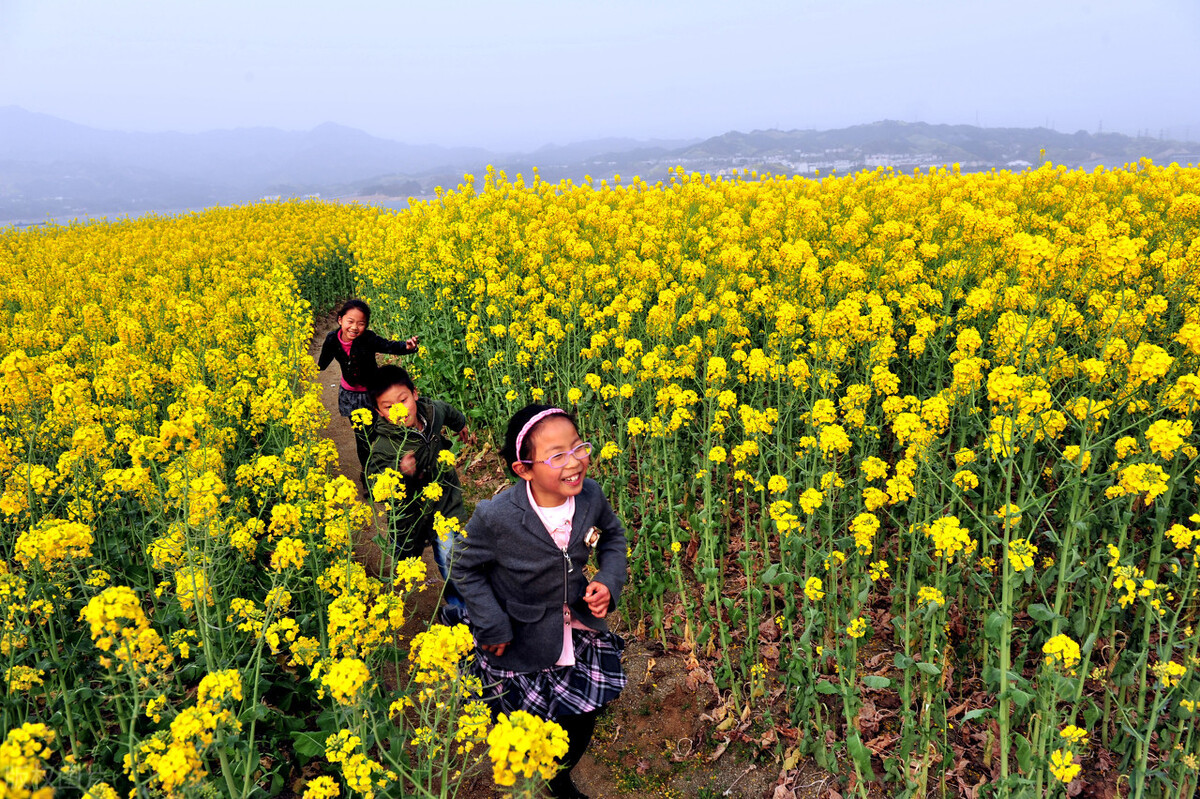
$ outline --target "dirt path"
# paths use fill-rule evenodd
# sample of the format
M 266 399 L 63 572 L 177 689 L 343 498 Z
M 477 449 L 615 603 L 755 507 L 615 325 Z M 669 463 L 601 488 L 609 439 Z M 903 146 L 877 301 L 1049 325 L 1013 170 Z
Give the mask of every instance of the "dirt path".
M 580 789 L 595 799 L 622 797 L 743 797 L 747 799 L 772 796 L 780 772 L 770 747 L 725 746 L 712 721 L 700 717 L 719 703 L 713 687 L 688 671 L 678 653 L 668 652 L 654 642 L 639 641 L 622 625 L 619 613 L 612 619 L 613 629 L 627 640 L 624 666 L 630 682 L 620 698 L 609 707 L 600 720 L 591 747 L 572 775 Z M 337 413 L 339 369 L 332 365 L 318 376 L 322 389 L 322 400 L 332 419 L 323 433 L 338 445 L 340 472 L 357 484 L 361 473 L 350 422 Z M 508 482 L 492 448 L 480 434 L 480 445 L 460 455 L 460 463 L 470 464 L 460 473 L 468 512 L 480 498 L 486 498 Z M 426 628 L 436 611 L 442 582 L 429 549 L 423 554 L 429 576 L 425 590 L 418 594 L 403 635 L 410 636 Z M 373 539 L 374 531 L 365 531 L 355 543 L 355 555 L 371 574 L 380 574 L 386 556 Z M 467 799 L 488 799 L 501 796 L 492 785 L 489 774 L 463 785 L 458 795 Z M 311 353 L 315 359 L 325 336 L 336 324 L 336 318 L 330 315 L 315 319 Z M 816 796 L 816 792 L 797 790 L 784 796 Z

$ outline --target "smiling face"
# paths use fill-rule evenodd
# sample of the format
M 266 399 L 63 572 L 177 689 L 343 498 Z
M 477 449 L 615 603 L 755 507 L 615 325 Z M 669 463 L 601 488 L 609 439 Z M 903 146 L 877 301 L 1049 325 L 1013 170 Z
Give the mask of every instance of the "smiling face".
M 378 412 L 394 424 L 409 427 L 416 427 L 418 423 L 417 410 L 417 401 L 419 397 L 417 392 L 402 384 L 393 384 L 378 395 L 376 402 Z
M 541 507 L 557 507 L 580 493 L 590 461 L 587 457 L 581 460 L 573 456 L 568 457 L 566 465 L 561 469 L 554 469 L 542 462 L 556 454 L 569 451 L 583 442 L 570 418 L 556 414 L 544 420 L 529 434 L 531 463 L 516 463 L 513 470 L 516 474 L 529 483 L 535 500 Z
M 366 315 L 360 310 L 356 308 L 351 308 L 338 318 L 339 329 L 342 340 L 347 342 L 352 341 L 359 336 L 362 332 L 366 330 L 368 325 Z

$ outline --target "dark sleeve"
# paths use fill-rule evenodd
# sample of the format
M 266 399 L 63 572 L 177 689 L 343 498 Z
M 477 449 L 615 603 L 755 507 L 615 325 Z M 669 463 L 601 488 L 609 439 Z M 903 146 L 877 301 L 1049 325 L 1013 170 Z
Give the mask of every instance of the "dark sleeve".
M 337 334 L 336 328 L 326 336 L 317 362 L 319 371 L 326 369 L 335 358 L 336 348 L 339 346 L 336 338 Z
M 398 341 L 385 338 L 377 334 L 373 334 L 372 345 L 374 351 L 386 354 L 399 355 L 411 354 L 417 350 L 410 348 L 406 340 L 402 340 Z
M 381 473 L 387 469 L 398 470 L 398 462 L 403 453 L 406 439 L 399 441 L 389 436 L 380 435 L 369 431 L 368 436 L 370 451 L 364 472 L 369 476 Z
M 462 431 L 467 425 L 468 421 L 464 414 L 455 407 L 440 400 L 436 401 L 441 408 L 444 420 L 444 425 L 455 433 Z
M 596 552 L 598 571 L 593 579 L 602 583 L 609 589 L 612 599 L 610 609 L 616 607 L 627 577 L 627 542 L 625 529 L 606 498 L 600 490 L 601 511 L 595 526 L 601 531 L 600 539 L 596 546 Z
M 467 525 L 466 534 L 455 539 L 450 560 L 450 578 L 466 603 L 476 641 L 480 644 L 489 645 L 510 642 L 513 637 L 509 616 L 500 606 L 488 577 L 488 572 L 495 559 L 495 547 L 494 532 L 487 518 L 493 500 L 486 500 L 479 503 Z

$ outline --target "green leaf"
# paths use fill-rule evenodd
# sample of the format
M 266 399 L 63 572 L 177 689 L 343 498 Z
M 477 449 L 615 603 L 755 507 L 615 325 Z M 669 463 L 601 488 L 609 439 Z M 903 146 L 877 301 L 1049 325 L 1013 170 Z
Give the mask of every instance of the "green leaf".
M 293 749 L 300 758 L 305 761 L 312 759 L 325 752 L 324 738 L 309 732 L 292 732 L 293 744 Z
M 916 661 L 911 657 L 902 653 L 896 653 L 893 659 L 894 666 L 899 669 L 904 670 L 911 668 Z
M 932 676 L 936 676 L 941 674 L 941 668 L 937 664 L 928 662 L 917 662 L 916 664 L 918 669 L 923 673 Z
M 831 757 L 825 744 L 823 736 L 818 736 L 818 742 L 813 754 L 814 760 L 818 767 L 826 771 L 835 772 L 838 767 Z
M 1033 766 L 1032 746 L 1029 740 L 1025 736 L 1018 733 L 1014 733 L 1014 737 L 1016 745 L 1016 759 L 1021 770 L 1027 774 L 1032 772 Z
M 773 586 L 783 584 L 789 584 L 795 581 L 795 575 L 789 572 L 782 570 L 778 563 L 772 563 L 763 573 L 760 579 L 764 584 Z
M 1086 567 L 1078 566 L 1070 571 L 1065 578 L 1068 583 L 1072 583 L 1087 574 L 1087 570 Z
M 1055 673 L 1053 683 L 1055 692 L 1059 696 L 1069 696 L 1075 693 L 1077 681 L 1080 678 L 1066 676 Z
M 1051 608 L 1041 603 L 1034 603 L 1028 608 L 1028 612 L 1031 617 L 1037 621 L 1042 622 L 1049 622 L 1059 617 Z
M 871 766 L 871 755 L 869 750 L 865 747 L 857 730 L 852 730 L 847 739 L 848 749 L 864 779 L 868 781 L 875 781 L 875 775 Z
M 841 695 L 841 688 L 826 680 L 821 680 L 816 683 L 816 689 L 818 693 L 829 695 Z
M 1034 694 L 1015 688 L 1011 688 L 1009 692 L 1010 696 L 1015 704 L 1019 707 L 1025 707 L 1031 702 L 1034 697 Z
M 989 712 L 990 708 L 978 708 L 965 712 L 961 721 L 965 722 L 970 721 L 985 715 Z
M 998 642 L 1006 620 L 1005 614 L 997 610 L 989 614 L 985 622 L 984 629 L 985 636 L 990 640 L 994 642 Z
M 889 678 L 875 675 L 867 675 L 862 678 L 863 685 L 871 689 L 884 689 L 889 687 L 893 681 Z

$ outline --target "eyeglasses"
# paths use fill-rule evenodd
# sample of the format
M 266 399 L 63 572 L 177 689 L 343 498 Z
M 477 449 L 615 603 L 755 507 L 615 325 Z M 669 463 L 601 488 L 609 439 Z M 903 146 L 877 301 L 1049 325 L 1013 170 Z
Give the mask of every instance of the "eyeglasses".
M 589 459 L 593 449 L 593 445 L 589 442 L 583 442 L 572 449 L 555 454 L 546 459 L 538 461 L 528 460 L 522 460 L 518 461 L 525 464 L 542 463 L 553 469 L 561 469 L 565 467 L 572 456 L 579 461 L 583 461 Z

